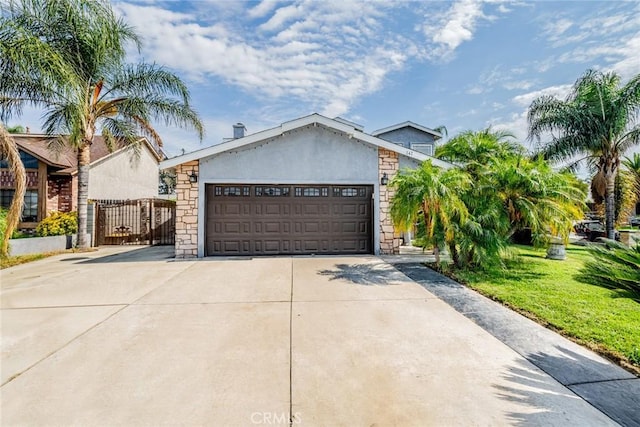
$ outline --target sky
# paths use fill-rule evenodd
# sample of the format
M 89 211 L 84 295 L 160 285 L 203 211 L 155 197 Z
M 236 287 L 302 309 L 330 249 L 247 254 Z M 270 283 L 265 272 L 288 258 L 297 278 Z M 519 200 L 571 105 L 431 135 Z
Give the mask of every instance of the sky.
M 462 131 L 492 128 L 510 131 L 530 149 L 535 144 L 527 139 L 526 111 L 532 100 L 543 94 L 565 97 L 573 84 L 588 68 L 617 72 L 625 82 L 640 71 L 640 2 L 634 1 L 412 1 L 332 1 L 318 0 L 242 2 L 244 1 L 112 1 L 113 7 L 143 38 L 142 51 L 130 51 L 130 62 L 145 61 L 164 65 L 182 77 L 190 89 L 194 108 L 199 112 L 207 130 L 203 142 L 192 133 L 157 125 L 169 157 L 220 143 L 226 137 L 232 137 L 232 124 L 242 122 L 251 134 L 315 112 L 332 118 L 338 116 L 362 125 L 367 133 L 408 120 L 430 128 L 445 125 L 450 137 Z M 21 123 L 37 130 L 38 117 L 33 114 Z

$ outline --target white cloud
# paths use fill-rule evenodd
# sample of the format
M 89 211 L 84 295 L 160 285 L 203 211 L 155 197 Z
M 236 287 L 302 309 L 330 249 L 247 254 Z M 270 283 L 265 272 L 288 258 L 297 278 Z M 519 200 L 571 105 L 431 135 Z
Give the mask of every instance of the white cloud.
M 495 87 L 498 86 L 508 90 L 526 90 L 533 86 L 535 82 L 531 80 L 513 80 L 514 76 L 523 74 L 526 70 L 518 68 L 513 68 L 507 71 L 506 72 L 500 64 L 487 71 L 482 73 L 478 79 L 478 83 L 472 85 L 467 89 L 465 93 L 470 94 L 480 94 L 492 92 Z
M 550 40 L 557 40 L 561 36 L 568 30 L 573 26 L 573 22 L 565 18 L 561 18 L 554 21 L 547 23 L 544 27 L 544 32 Z
M 224 21 L 202 26 L 195 15 L 170 12 L 153 6 L 123 3 L 117 6 L 128 22 L 135 26 L 145 37 L 144 55 L 148 58 L 185 73 L 193 79 L 201 81 L 215 77 L 245 90 L 253 96 L 271 98 L 292 97 L 300 100 L 313 110 L 332 116 L 343 114 L 361 97 L 380 89 L 388 74 L 403 67 L 410 53 L 416 51 L 412 43 L 388 30 L 378 21 L 384 17 L 385 3 L 319 2 L 311 0 L 303 0 L 286 6 L 262 3 L 249 10 L 249 16 L 259 16 L 266 19 L 257 32 L 248 33 L 242 30 L 242 23 L 233 22 L 233 28 Z
M 487 89 L 486 86 L 480 85 L 473 85 L 465 92 L 468 94 L 481 94 L 485 92 L 486 92 Z
M 303 16 L 304 12 L 303 8 L 296 5 L 289 5 L 289 6 L 278 8 L 270 19 L 259 27 L 261 30 L 268 31 L 274 31 L 280 29 L 287 23 Z
M 456 2 L 443 14 L 438 15 L 425 24 L 423 30 L 428 39 L 433 43 L 433 51 L 427 54 L 431 57 L 435 58 L 439 57 L 447 59 L 459 45 L 466 41 L 471 40 L 479 20 L 487 18 L 482 10 L 482 2 L 474 0 L 462 0 Z
M 559 56 L 556 60 L 560 63 L 592 63 L 598 60 L 603 60 L 609 65 L 604 68 L 609 68 L 620 74 L 623 79 L 627 79 L 636 74 L 640 73 L 640 58 L 638 52 L 640 52 L 640 31 L 628 37 L 626 40 L 617 39 L 614 41 L 604 42 L 599 45 L 588 45 L 580 46 Z
M 519 95 L 512 98 L 513 102 L 522 107 L 529 107 L 532 101 L 538 97 L 548 95 L 557 97 L 563 99 L 568 95 L 571 89 L 572 85 L 567 84 L 561 85 L 553 86 L 538 90 Z
M 446 11 L 438 13 L 433 6 L 437 2 L 426 2 L 430 6 L 425 13 L 425 21 L 421 28 L 428 41 L 426 57 L 432 60 L 445 61 L 452 59 L 454 52 L 461 44 L 472 40 L 479 25 L 484 21 L 495 21 L 498 16 L 485 13 L 484 9 L 486 5 L 492 6 L 497 13 L 504 14 L 511 12 L 511 8 L 506 7 L 504 3 L 514 6 L 522 5 L 517 2 L 501 0 L 456 0 Z
M 533 81 L 526 80 L 523 80 L 519 81 L 508 81 L 503 84 L 503 87 L 508 90 L 527 90 L 532 87 L 534 83 Z
M 276 8 L 280 2 L 275 0 L 263 0 L 253 7 L 254 8 L 249 9 L 247 13 L 250 18 L 260 18 L 266 16 Z
M 514 134 L 517 140 L 524 144 L 526 140 L 528 131 L 527 116 L 527 112 L 525 111 L 520 113 L 513 113 L 507 119 L 499 118 L 492 119 L 486 124 L 497 130 L 508 131 Z

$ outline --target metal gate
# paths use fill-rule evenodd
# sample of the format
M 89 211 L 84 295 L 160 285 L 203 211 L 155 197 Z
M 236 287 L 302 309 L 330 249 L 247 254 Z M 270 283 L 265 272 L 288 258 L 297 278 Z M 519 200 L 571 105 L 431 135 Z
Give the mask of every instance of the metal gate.
M 160 199 L 139 199 L 135 200 L 94 200 L 96 224 L 95 232 L 96 236 L 95 240 L 98 246 L 103 245 L 173 245 L 175 241 L 175 201 Z

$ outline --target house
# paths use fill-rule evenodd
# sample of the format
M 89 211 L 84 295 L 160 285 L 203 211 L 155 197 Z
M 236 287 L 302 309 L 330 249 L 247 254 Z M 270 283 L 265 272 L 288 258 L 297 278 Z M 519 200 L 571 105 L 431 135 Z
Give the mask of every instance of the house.
M 433 156 L 435 151 L 435 142 L 443 137 L 441 133 L 409 121 L 375 131 L 371 135 L 403 146 L 404 147 L 425 154 L 429 156 Z
M 51 137 L 33 134 L 17 134 L 12 135 L 18 147 L 27 176 L 27 188 L 22 220 L 17 229 L 25 230 L 32 229 L 52 211 L 68 212 L 76 209 L 77 199 L 77 159 L 75 151 L 64 145 L 56 149 L 50 147 Z M 146 139 L 142 139 L 139 148 L 121 146 L 109 148 L 102 137 L 96 137 L 91 147 L 91 160 L 89 176 L 89 199 L 131 199 L 153 197 L 158 195 L 158 164 L 163 157 Z M 3 160 L 0 164 L 0 206 L 8 208 L 13 198 L 15 186 L 13 176 L 7 167 L 7 162 Z
M 399 252 L 400 239 L 389 218 L 390 200 L 394 193 L 387 183 L 401 168 L 415 168 L 424 160 L 431 159 L 435 164 L 446 168 L 451 165 L 393 141 L 395 136 L 404 136 L 397 142 L 405 143 L 407 134 L 414 134 L 418 143 L 428 140 L 434 141 L 440 134 L 409 122 L 380 131 L 380 137 L 365 133 L 361 126 L 339 118 L 331 119 L 318 114 L 312 114 L 251 135 L 245 135 L 243 124 L 234 125 L 234 139 L 219 144 L 163 161 L 160 169 L 175 169 L 177 177 L 176 236 L 176 258 L 223 255 L 320 254 L 374 254 Z M 429 134 L 418 138 L 420 131 Z

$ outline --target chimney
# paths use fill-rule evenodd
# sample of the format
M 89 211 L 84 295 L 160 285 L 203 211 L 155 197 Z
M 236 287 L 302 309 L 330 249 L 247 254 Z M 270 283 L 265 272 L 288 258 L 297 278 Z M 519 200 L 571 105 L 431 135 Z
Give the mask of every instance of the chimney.
M 239 122 L 239 123 L 233 125 L 233 137 L 234 139 L 243 138 L 245 135 L 246 128 L 243 124 Z

